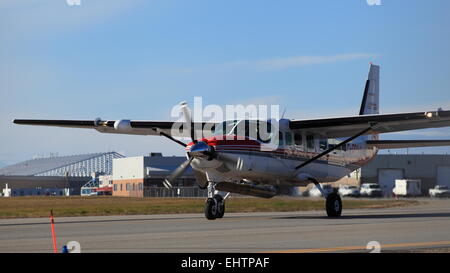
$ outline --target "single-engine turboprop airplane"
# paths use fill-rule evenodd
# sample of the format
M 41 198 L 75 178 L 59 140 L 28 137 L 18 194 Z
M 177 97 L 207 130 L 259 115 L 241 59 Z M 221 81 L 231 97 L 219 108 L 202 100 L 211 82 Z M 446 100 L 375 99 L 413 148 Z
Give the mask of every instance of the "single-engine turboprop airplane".
M 300 120 L 279 119 L 275 127 L 274 120 L 230 120 L 219 123 L 192 122 L 186 103 L 180 104 L 184 116 L 183 131 L 172 130 L 176 122 L 166 121 L 100 120 L 51 120 L 15 119 L 14 124 L 53 126 L 94 129 L 103 133 L 110 133 L 163 136 L 185 147 L 187 158 L 164 182 L 164 186 L 171 188 L 174 181 L 191 165 L 199 187 L 209 191 L 204 210 L 206 218 L 211 220 L 223 217 L 225 210 L 225 199 L 232 193 L 268 198 L 278 195 L 282 187 L 303 186 L 313 182 L 327 201 L 325 206 L 328 217 L 339 217 L 342 211 L 342 201 L 337 193 L 325 193 L 321 186 L 320 182 L 334 182 L 369 162 L 377 153 L 378 149 L 386 149 L 450 145 L 450 140 L 379 140 L 377 134 L 427 128 L 434 128 L 450 126 L 450 112 L 439 109 L 435 111 L 392 114 L 379 114 L 379 66 L 371 64 L 365 86 L 360 110 L 357 116 Z M 174 137 L 189 136 L 192 140 L 188 145 Z M 208 137 L 197 138 L 200 132 L 196 128 L 210 133 Z

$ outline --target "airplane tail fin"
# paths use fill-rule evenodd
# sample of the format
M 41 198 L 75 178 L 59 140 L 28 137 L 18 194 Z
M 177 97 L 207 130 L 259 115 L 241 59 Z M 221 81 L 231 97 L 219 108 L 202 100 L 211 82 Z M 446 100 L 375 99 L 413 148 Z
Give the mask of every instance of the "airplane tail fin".
M 380 66 L 374 65 L 371 62 L 368 77 L 365 86 L 364 93 L 360 109 L 359 115 L 379 114 L 379 78 Z

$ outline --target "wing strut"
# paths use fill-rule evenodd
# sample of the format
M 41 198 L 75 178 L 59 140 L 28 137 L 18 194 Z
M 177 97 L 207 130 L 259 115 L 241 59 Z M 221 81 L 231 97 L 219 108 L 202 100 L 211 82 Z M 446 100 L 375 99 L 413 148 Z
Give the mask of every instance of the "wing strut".
M 184 143 L 163 132 L 161 131 L 156 128 L 152 128 L 154 131 L 160 135 L 165 137 L 185 147 L 188 145 Z
M 295 170 L 297 170 L 303 167 L 320 158 L 328 154 L 338 148 L 342 146 L 356 138 L 362 135 L 371 130 L 374 125 L 375 124 L 370 124 L 368 128 L 365 129 L 353 136 L 341 142 L 335 146 L 326 150 L 323 152 L 313 157 L 299 165 L 295 167 Z

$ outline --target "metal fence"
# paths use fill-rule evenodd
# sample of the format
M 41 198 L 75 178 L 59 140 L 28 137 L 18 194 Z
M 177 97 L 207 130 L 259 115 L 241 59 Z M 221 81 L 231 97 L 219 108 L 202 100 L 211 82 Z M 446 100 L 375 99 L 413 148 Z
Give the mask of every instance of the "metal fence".
M 144 197 L 207 197 L 207 190 L 205 189 L 203 190 L 197 187 L 181 187 L 169 189 L 162 187 L 144 187 Z

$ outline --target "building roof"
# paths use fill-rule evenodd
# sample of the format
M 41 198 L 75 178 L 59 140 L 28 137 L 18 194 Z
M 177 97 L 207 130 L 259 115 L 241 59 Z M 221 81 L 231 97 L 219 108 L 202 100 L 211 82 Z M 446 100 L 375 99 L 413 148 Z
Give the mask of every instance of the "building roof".
M 107 152 L 105 153 L 96 153 L 76 155 L 51 157 L 47 158 L 38 158 L 25 161 L 12 165 L 0 168 L 0 175 L 5 175 L 9 176 L 13 175 L 20 176 L 34 176 L 39 175 L 62 176 L 66 173 L 70 176 L 89 176 L 93 172 L 101 172 L 108 173 L 108 169 L 112 169 L 112 158 L 121 158 L 123 156 L 115 152 Z M 91 164 L 86 164 L 87 161 Z M 111 158 L 110 162 L 107 161 Z

